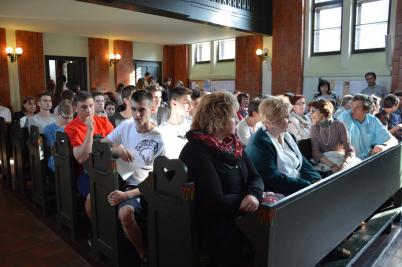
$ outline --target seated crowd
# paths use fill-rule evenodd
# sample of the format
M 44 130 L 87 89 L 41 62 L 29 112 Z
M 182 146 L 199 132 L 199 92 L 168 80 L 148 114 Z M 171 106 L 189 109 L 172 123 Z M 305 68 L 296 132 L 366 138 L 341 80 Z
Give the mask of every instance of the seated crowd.
M 57 86 L 55 92 L 45 91 L 36 98 L 26 97 L 22 102 L 23 111 L 14 114 L 14 119 L 20 121 L 21 127 L 37 126 L 45 138 L 47 144 L 52 152 L 57 131 L 64 131 L 69 137 L 74 157 L 78 163 L 76 172 L 77 190 L 85 200 L 85 209 L 89 219 L 91 214 L 89 176 L 83 165 L 90 155 L 93 143 L 96 139 L 110 144 L 112 153 L 118 158 L 116 164 L 120 179 L 120 189 L 109 193 L 108 198 L 109 204 L 118 206 L 118 215 L 126 235 L 141 257 L 143 266 L 147 266 L 147 251 L 141 224 L 146 213 L 138 186 L 152 170 L 154 159 L 158 156 L 165 156 L 171 159 L 180 159 L 186 164 L 189 176 L 196 184 L 196 202 L 200 225 L 201 247 L 210 257 L 211 266 L 245 266 L 252 255 L 245 238 L 237 228 L 235 222 L 237 216 L 256 211 L 266 191 L 287 196 L 327 176 L 345 169 L 371 156 L 395 145 L 402 139 L 402 92 L 386 95 L 384 88 L 375 84 L 375 73 L 365 74 L 368 85 L 362 92 L 370 94 L 345 95 L 341 100 L 331 89 L 329 81 L 319 79 L 317 92 L 306 108 L 306 96 L 288 93 L 280 96 L 264 96 L 251 99 L 247 93 L 214 92 L 209 94 L 195 89 L 185 88 L 179 80 L 174 87 L 170 77 L 160 86 L 148 72 L 146 77 L 139 79 L 135 86 L 119 84 L 115 92 L 88 92 L 68 89 L 63 83 Z M 298 141 L 311 138 L 312 159 L 307 159 L 298 148 Z M 51 156 L 48 163 L 49 169 L 54 171 L 54 160 Z M 11 121 L 2 109 L 6 121 Z

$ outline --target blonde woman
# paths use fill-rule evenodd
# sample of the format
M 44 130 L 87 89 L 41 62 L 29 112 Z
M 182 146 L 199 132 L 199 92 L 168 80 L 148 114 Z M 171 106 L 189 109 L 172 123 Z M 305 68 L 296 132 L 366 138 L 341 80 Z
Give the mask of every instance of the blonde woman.
M 291 105 L 287 98 L 281 96 L 277 97 L 273 96 L 269 96 L 260 103 L 259 110 L 260 115 L 263 125 L 250 140 L 246 150 L 254 165 L 262 177 L 265 185 L 265 191 L 271 191 L 287 195 L 291 194 L 303 188 L 320 179 L 320 175 L 306 159 L 302 155 L 293 137 L 287 132 L 289 123 L 289 116 L 291 109 Z

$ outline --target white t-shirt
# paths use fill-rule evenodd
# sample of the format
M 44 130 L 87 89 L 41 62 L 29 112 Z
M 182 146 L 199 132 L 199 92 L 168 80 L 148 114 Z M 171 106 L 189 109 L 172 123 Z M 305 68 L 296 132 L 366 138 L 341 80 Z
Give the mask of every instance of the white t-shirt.
M 43 131 L 46 126 L 56 122 L 56 116 L 55 116 L 52 114 L 51 114 L 47 117 L 43 117 L 39 115 L 41 113 L 38 113 L 28 119 L 28 129 L 30 129 L 30 126 L 33 125 L 37 126 L 39 130 L 40 133 L 43 134 Z
M 236 132 L 238 137 L 243 145 L 246 146 L 248 145 L 249 140 L 254 133 L 254 131 L 252 127 L 248 126 L 248 125 L 245 118 L 237 124 L 236 128 Z M 260 128 L 262 124 L 260 123 L 262 122 L 258 122 L 256 126 L 256 129 Z
M 148 177 L 148 173 L 153 170 L 153 165 L 154 159 L 158 156 L 164 155 L 164 147 L 160 133 L 155 128 L 146 133 L 137 133 L 136 126 L 133 121 L 128 122 L 125 121 L 112 131 L 106 138 L 115 145 L 122 145 L 133 155 L 134 161 L 128 163 L 118 158 L 116 162 L 118 172 L 125 181 L 130 184 L 136 185 L 138 184 Z
M 7 122 L 11 122 L 12 120 L 11 115 L 11 111 L 7 107 L 1 106 L 0 107 L 0 117 L 3 117 L 6 123 Z
M 186 134 L 190 129 L 190 124 L 188 120 L 184 119 L 182 123 L 178 125 L 172 124 L 166 121 L 160 124 L 157 129 L 161 133 L 163 142 L 165 146 L 166 156 L 170 159 L 178 159 L 182 149 L 187 142 Z

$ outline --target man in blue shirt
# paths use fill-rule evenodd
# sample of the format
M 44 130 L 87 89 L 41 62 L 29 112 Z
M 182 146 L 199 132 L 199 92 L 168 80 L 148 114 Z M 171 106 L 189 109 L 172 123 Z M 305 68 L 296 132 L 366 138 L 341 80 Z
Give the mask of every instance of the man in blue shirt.
M 348 131 L 349 136 L 351 139 L 351 143 L 355 150 L 357 158 L 364 159 L 372 155 L 380 152 L 390 147 L 397 145 L 397 141 L 384 127 L 376 117 L 368 113 L 370 108 L 370 101 L 366 95 L 357 94 L 352 98 L 351 110 L 343 112 L 338 118 L 338 120 L 344 123 Z
M 44 135 L 47 147 L 52 150 L 56 142 L 56 132 L 64 132 L 64 128 L 73 118 L 73 110 L 72 103 L 68 100 L 64 100 L 60 102 L 55 123 L 50 124 L 44 128 Z M 48 165 L 49 169 L 55 172 L 55 164 L 53 156 L 50 156 L 48 160 Z

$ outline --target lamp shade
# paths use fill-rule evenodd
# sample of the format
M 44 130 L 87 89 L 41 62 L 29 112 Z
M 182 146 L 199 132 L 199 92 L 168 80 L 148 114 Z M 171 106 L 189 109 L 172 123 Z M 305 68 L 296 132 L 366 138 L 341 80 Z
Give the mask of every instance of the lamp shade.
M 19 47 L 17 47 L 15 51 L 17 55 L 18 53 L 20 56 L 23 52 L 23 49 Z
M 13 51 L 13 48 L 9 47 L 8 46 L 5 50 L 7 54 L 9 54 L 13 53 L 14 49 Z

